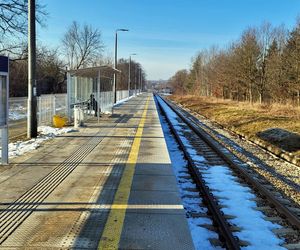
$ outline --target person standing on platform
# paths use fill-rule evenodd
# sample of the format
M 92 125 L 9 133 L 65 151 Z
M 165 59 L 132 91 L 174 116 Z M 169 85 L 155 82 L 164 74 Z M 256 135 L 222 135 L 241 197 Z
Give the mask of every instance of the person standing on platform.
M 95 113 L 95 117 L 97 117 L 98 108 L 98 104 L 93 94 L 91 94 L 90 97 L 90 104 Z

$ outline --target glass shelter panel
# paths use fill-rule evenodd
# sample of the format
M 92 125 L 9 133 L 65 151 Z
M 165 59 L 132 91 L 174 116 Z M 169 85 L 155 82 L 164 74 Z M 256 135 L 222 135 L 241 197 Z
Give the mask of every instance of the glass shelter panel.
M 94 91 L 94 89 L 93 78 L 79 77 L 72 77 L 68 80 L 70 80 L 70 84 L 71 104 L 74 104 L 88 101 L 90 97 L 90 96 Z

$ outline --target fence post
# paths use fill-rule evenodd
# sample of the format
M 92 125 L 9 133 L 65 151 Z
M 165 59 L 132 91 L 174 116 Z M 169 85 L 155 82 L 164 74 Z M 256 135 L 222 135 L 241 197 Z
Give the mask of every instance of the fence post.
M 53 110 L 52 114 L 54 115 L 52 115 L 53 117 L 56 113 L 56 97 L 54 93 L 52 100 L 52 106 Z
M 38 99 L 38 103 L 39 103 L 38 107 L 39 115 L 39 124 L 37 125 L 41 126 L 42 122 L 42 103 L 41 96 L 39 96 Z

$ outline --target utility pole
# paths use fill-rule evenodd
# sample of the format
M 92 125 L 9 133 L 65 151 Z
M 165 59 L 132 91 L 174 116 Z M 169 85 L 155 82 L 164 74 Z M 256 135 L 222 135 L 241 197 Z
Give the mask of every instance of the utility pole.
M 36 94 L 37 96 L 36 83 L 36 20 L 35 11 L 36 5 L 35 0 L 28 0 L 28 100 L 27 115 L 28 113 L 27 122 L 27 135 L 28 139 L 37 137 L 37 101 Z
M 131 76 L 131 54 L 129 57 L 129 66 L 128 81 L 128 99 L 130 96 L 130 90 Z
M 142 91 L 142 68 L 140 68 L 140 94 Z
M 135 65 L 135 77 L 134 75 L 135 83 L 135 96 L 137 96 L 137 65 Z
M 138 69 L 138 85 L 139 93 L 141 93 L 141 69 L 142 71 L 141 67 L 141 65 Z
M 118 43 L 118 31 L 122 31 L 125 32 L 130 30 L 126 29 L 117 29 L 115 33 L 115 53 L 114 68 L 117 69 L 117 59 L 118 61 L 117 57 Z M 117 101 L 117 75 L 115 71 L 114 74 L 114 83 L 113 87 L 114 97 L 114 103 L 118 102 Z
M 131 56 L 138 55 L 136 53 L 132 53 L 131 55 L 130 53 L 129 60 L 129 67 L 128 82 L 128 99 L 130 97 L 130 93 L 131 81 Z
M 140 73 L 141 69 L 142 68 L 138 67 L 138 79 L 137 83 L 138 87 L 137 86 L 138 92 L 139 94 L 140 92 Z
M 113 87 L 114 97 L 114 103 L 116 103 L 117 99 L 117 91 L 116 86 L 117 88 L 116 84 L 117 86 L 117 75 L 115 71 L 114 72 L 114 83 Z M 116 30 L 115 35 L 115 57 L 114 68 L 117 69 L 117 42 L 118 30 Z

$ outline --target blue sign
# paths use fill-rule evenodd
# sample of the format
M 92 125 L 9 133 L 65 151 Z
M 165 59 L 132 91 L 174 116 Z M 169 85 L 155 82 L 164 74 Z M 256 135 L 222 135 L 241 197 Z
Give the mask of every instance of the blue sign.
M 0 72 L 7 72 L 8 74 L 8 64 L 9 60 L 8 57 L 4 56 L 0 56 Z

